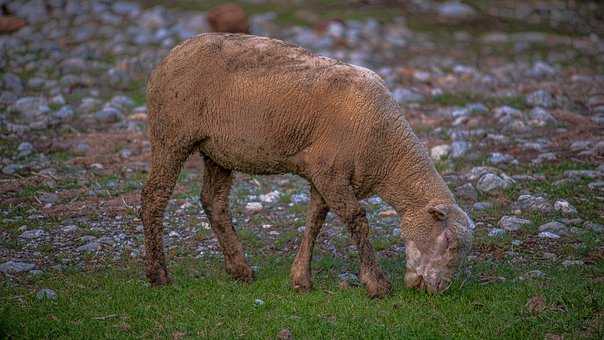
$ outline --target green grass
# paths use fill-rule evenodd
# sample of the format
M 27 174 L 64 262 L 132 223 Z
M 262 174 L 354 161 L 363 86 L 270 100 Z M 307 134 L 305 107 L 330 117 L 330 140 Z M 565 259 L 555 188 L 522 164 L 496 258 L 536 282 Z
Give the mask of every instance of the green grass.
M 600 313 L 604 302 L 604 287 L 590 278 L 603 274 L 603 265 L 562 270 L 555 267 L 540 269 L 546 272 L 546 278 L 514 282 L 513 278 L 523 273 L 520 268 L 487 262 L 473 269 L 473 276 L 462 285 L 458 283 L 446 294 L 433 296 L 402 288 L 401 259 L 389 259 L 383 263 L 394 283 L 394 294 L 380 300 L 367 299 L 363 288 L 339 289 L 337 285 L 337 261 L 317 262 L 315 267 L 321 270 L 315 279 L 315 290 L 308 294 L 300 295 L 291 290 L 288 278 L 289 260 L 254 259 L 260 265 L 256 280 L 250 284 L 237 283 L 228 278 L 218 261 L 184 261 L 172 266 L 174 283 L 170 286 L 157 289 L 150 288 L 142 278 L 139 265 L 93 273 L 55 274 L 38 279 L 28 284 L 28 288 L 16 288 L 6 281 L 0 291 L 2 299 L 0 310 L 0 338 L 163 338 L 183 336 L 187 338 L 273 338 L 283 329 L 289 329 L 295 338 L 400 338 L 542 338 L 547 333 L 564 334 L 573 338 L 584 336 L 598 338 L 604 335 Z M 535 315 L 528 312 L 526 306 L 528 299 L 537 295 L 542 296 L 546 304 L 545 310 Z M 37 301 L 34 292 L 43 287 L 54 289 L 59 294 L 56 301 Z M 477 278 L 486 274 L 507 277 L 503 283 L 481 284 Z M 256 298 L 265 302 L 260 305 L 255 304 Z
M 313 0 L 301 2 L 289 1 L 268 1 L 264 3 L 255 4 L 247 1 L 237 1 L 211 0 L 207 1 L 185 0 L 177 0 L 166 3 L 165 1 L 151 0 L 139 0 L 146 7 L 151 7 L 158 4 L 169 7 L 181 10 L 194 11 L 206 11 L 216 6 L 227 2 L 239 4 L 249 15 L 273 12 L 277 14 L 275 23 L 289 25 L 311 25 L 322 20 L 336 19 L 351 20 L 364 20 L 368 18 L 373 18 L 382 21 L 389 21 L 398 16 L 404 14 L 404 10 L 399 6 L 393 6 L 358 4 L 353 4 L 346 2 L 327 0 Z

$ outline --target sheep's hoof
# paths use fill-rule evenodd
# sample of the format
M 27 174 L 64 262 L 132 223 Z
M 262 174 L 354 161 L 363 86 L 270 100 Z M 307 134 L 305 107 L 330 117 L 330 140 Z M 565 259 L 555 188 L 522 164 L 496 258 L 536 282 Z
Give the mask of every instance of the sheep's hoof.
M 379 268 L 374 268 L 376 269 L 365 271 L 362 270 L 360 275 L 361 281 L 367 288 L 368 296 L 372 298 L 382 298 L 387 295 L 388 295 L 391 289 L 391 285 L 386 277 L 383 273 Z
M 366 283 L 367 290 L 369 298 L 382 298 L 389 294 L 391 289 L 391 285 L 388 281 L 384 280 L 385 281 L 374 281 Z
M 309 292 L 312 288 L 312 283 L 310 279 L 306 277 L 304 278 L 298 278 L 292 279 L 292 285 L 294 290 L 299 293 L 305 293 Z
M 235 280 L 248 283 L 254 280 L 254 276 L 253 270 L 245 263 L 241 264 L 240 262 L 236 264 L 232 263 L 229 265 L 227 265 L 227 271 Z
M 166 269 L 165 268 L 161 268 L 158 270 L 153 272 L 149 272 L 147 273 L 147 277 L 152 287 L 157 287 L 167 285 L 171 283 L 171 280 Z

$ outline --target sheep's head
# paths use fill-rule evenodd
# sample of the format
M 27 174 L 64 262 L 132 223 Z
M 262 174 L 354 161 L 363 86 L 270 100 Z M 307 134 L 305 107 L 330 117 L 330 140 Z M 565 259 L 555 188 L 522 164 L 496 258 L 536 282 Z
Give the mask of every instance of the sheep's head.
M 406 243 L 406 266 L 405 283 L 407 287 L 425 290 L 431 293 L 437 293 L 445 291 L 450 285 L 454 276 L 470 249 L 472 238 L 473 222 L 461 208 L 455 204 L 438 204 L 425 206 L 422 210 L 403 216 L 401 230 Z M 429 231 L 429 233 L 420 233 L 423 237 L 417 237 L 411 229 Z

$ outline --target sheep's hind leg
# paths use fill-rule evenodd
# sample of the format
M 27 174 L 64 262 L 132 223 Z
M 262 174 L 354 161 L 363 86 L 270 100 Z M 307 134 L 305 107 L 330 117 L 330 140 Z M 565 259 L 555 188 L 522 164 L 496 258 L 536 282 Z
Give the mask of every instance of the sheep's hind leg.
M 358 249 L 360 260 L 360 281 L 366 286 L 369 297 L 382 297 L 389 293 L 391 286 L 386 276 L 380 268 L 376 260 L 374 251 L 368 239 L 369 227 L 365 211 L 360 205 L 349 184 L 345 183 L 341 183 L 328 176 L 313 182 L 331 210 L 339 216 L 342 221 L 348 226 L 351 235 Z
M 229 209 L 229 194 L 233 180 L 232 171 L 225 169 L 217 164 L 209 158 L 204 156 L 204 168 L 203 181 L 201 193 L 201 202 L 208 217 L 212 228 L 220 244 L 224 257 L 226 271 L 237 280 L 248 282 L 253 279 L 253 272 L 244 257 L 243 248 L 232 224 Z
M 163 240 L 163 230 L 162 221 L 165 208 L 174 188 L 180 170 L 184 162 L 190 154 L 190 148 L 182 147 L 176 147 L 172 148 L 164 147 L 158 147 L 153 150 L 150 173 L 142 191 L 141 199 L 142 203 L 141 216 L 144 228 L 144 243 L 146 254 L 145 260 L 146 266 L 146 275 L 153 286 L 168 284 L 170 280 L 168 273 L 164 251 Z
M 311 275 L 311 262 L 313 249 L 316 238 L 325 220 L 325 218 L 329 210 L 326 203 L 315 188 L 311 184 L 311 197 L 307 214 L 306 226 L 303 239 L 296 257 L 292 265 L 291 272 L 291 278 L 293 287 L 296 291 L 303 292 L 310 290 L 312 288 Z

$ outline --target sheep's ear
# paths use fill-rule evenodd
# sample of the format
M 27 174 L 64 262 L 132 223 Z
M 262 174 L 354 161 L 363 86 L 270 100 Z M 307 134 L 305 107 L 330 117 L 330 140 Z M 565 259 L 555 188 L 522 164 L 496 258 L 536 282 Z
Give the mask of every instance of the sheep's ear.
M 428 211 L 436 220 L 443 221 L 447 218 L 447 213 L 446 208 L 445 206 L 441 204 L 442 205 L 437 205 L 433 207 L 430 207 Z

